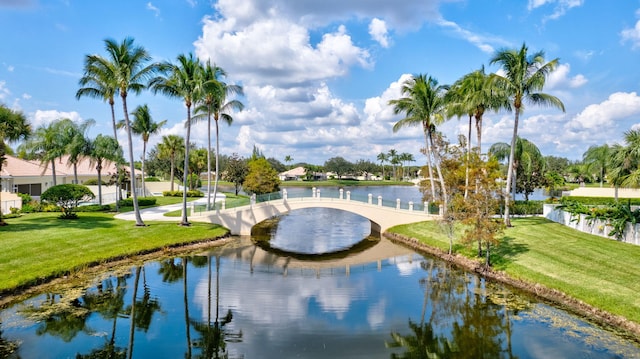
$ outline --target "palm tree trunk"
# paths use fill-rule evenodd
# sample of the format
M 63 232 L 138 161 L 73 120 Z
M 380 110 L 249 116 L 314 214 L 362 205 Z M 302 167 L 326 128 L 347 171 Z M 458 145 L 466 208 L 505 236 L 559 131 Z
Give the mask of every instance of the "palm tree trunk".
M 74 182 L 74 184 L 79 184 L 77 173 L 77 163 L 74 162 L 73 165 Z
M 133 198 L 133 202 L 134 210 L 136 221 L 136 226 L 146 226 L 142 220 L 138 203 L 136 189 L 136 181 L 133 152 L 133 148 L 132 133 L 130 125 L 126 100 L 126 92 L 122 93 L 121 91 L 121 95 L 123 102 L 123 109 L 125 116 L 125 120 L 127 132 L 128 140 L 128 148 L 130 164 L 130 168 L 131 176 L 130 180 L 131 186 L 131 191 Z
M 143 141 L 143 151 L 142 155 L 141 174 L 142 196 L 146 197 L 145 175 L 145 161 L 146 149 L 147 141 Z
M 191 225 L 188 221 L 187 214 L 187 199 L 188 177 L 189 151 L 189 146 L 191 127 L 191 119 L 190 106 L 187 106 L 187 130 L 185 140 L 185 157 L 183 169 L 184 169 L 183 180 L 183 192 L 182 215 L 182 219 L 180 225 L 185 226 Z
M 433 180 L 433 171 L 432 167 L 431 150 L 428 134 L 426 126 L 424 126 L 424 130 L 426 147 L 426 152 L 428 168 L 429 176 L 429 180 L 431 187 L 431 191 L 432 199 L 434 200 L 436 199 L 435 184 Z
M 120 185 L 120 166 L 116 164 L 116 199 L 115 208 L 116 214 L 119 210 L 119 202 L 121 194 Z M 114 135 L 114 138 L 119 145 L 117 134 L 117 127 L 115 113 L 113 96 L 109 100 L 112 118 L 112 122 Z
M 519 112 L 520 108 L 515 108 L 515 117 L 513 134 L 511 144 L 509 160 L 507 172 L 507 176 L 505 192 L 505 201 L 504 224 L 509 227 L 511 226 L 510 215 L 510 196 L 513 174 L 513 167 L 515 158 L 515 151 L 517 136 L 519 117 Z
M 55 165 L 55 159 L 52 159 L 51 162 L 52 172 L 53 182 L 53 186 L 56 186 L 57 184 L 56 174 Z
M 171 156 L 170 165 L 170 179 L 171 183 L 170 188 L 173 193 L 174 189 L 174 177 L 175 159 L 175 155 L 172 154 Z
M 99 205 L 102 206 L 102 191 L 101 184 L 102 186 L 101 175 L 101 171 L 102 167 L 99 163 L 96 167 L 96 168 L 98 175 L 98 197 Z
M 439 181 L 441 185 L 441 191 L 443 203 L 443 215 L 446 215 L 448 208 L 448 199 L 446 187 L 443 177 L 440 165 L 441 160 L 439 154 L 435 151 L 433 151 L 434 147 L 432 133 L 430 130 L 429 134 L 429 138 L 431 142 L 431 146 L 434 156 L 434 160 Z
M 469 118 L 468 130 L 467 143 L 467 153 L 466 155 L 467 163 L 465 167 L 465 182 L 464 199 L 468 199 L 469 177 L 470 173 L 469 168 L 470 157 L 471 145 L 471 140 L 470 140 L 472 128 L 472 116 L 470 113 Z
M 211 210 L 211 115 L 210 110 L 208 110 L 207 129 L 207 145 L 208 143 L 207 152 L 207 180 L 208 178 L 207 187 L 207 211 Z M 214 208 L 215 206 L 215 195 L 214 197 Z M 216 179 L 217 177 L 217 171 L 216 173 Z M 217 164 L 217 159 L 216 162 Z
M 481 147 L 482 133 L 482 116 L 476 116 L 476 124 L 477 140 L 478 154 L 481 155 L 482 153 Z
M 215 121 L 215 125 L 216 135 L 215 133 L 216 140 L 215 165 L 215 178 L 214 193 L 213 197 L 214 205 L 215 207 L 215 202 L 217 198 L 218 185 L 219 175 L 219 131 L 218 118 L 217 113 L 214 119 Z

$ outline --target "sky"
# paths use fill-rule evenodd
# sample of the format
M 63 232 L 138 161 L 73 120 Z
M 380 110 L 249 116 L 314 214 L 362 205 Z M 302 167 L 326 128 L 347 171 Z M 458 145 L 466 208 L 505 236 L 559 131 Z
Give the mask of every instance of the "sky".
M 64 117 L 75 121 L 96 120 L 87 135 L 112 134 L 110 106 L 98 99 L 75 97 L 86 54 L 106 55 L 103 40 L 132 38 L 152 55 L 154 61 L 176 61 L 177 55 L 192 53 L 223 68 L 227 72 L 226 82 L 243 86 L 243 111 L 232 114 L 233 124 L 220 126 L 220 154 L 250 156 L 255 145 L 268 157 L 321 165 L 329 158 L 340 156 L 353 162 L 363 159 L 375 162 L 378 154 L 392 149 L 413 154 L 417 164 L 427 163 L 420 151 L 425 139 L 420 128 L 410 128 L 394 133 L 391 127 L 403 116 L 394 114 L 388 100 L 400 98 L 401 84 L 414 74 L 428 74 L 443 84 L 451 84 L 463 76 L 484 66 L 487 73 L 499 72 L 499 66 L 488 63 L 496 51 L 527 46 L 530 53 L 544 51 L 547 62 L 558 57 L 560 66 L 548 78 L 543 91 L 561 98 L 567 111 L 527 106 L 520 118 L 519 135 L 536 144 L 543 154 L 579 160 L 590 145 L 621 143 L 626 130 L 640 129 L 640 1 L 550 0 L 236 0 L 122 0 L 100 1 L 70 0 L 0 0 L 0 103 L 24 113 L 34 128 Z M 147 103 L 156 122 L 168 120 L 159 134 L 150 138 L 149 149 L 169 134 L 184 135 L 187 112 L 182 100 L 146 92 L 128 97 L 129 110 Z M 510 142 L 515 114 L 503 112 L 485 114 L 482 133 L 483 148 L 497 142 Z M 437 128 L 452 142 L 467 131 L 467 118 L 452 118 Z M 207 126 L 202 122 L 192 127 L 192 142 L 207 147 Z M 142 155 L 142 141 L 134 137 L 136 160 Z M 124 118 L 121 101 L 116 102 L 116 118 Z M 127 149 L 122 131 L 118 138 Z

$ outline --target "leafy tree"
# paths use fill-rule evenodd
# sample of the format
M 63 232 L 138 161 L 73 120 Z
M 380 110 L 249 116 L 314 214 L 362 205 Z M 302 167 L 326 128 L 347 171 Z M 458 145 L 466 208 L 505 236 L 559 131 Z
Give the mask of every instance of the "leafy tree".
M 151 135 L 159 133 L 162 126 L 166 124 L 167 120 L 156 122 L 153 121 L 148 105 L 144 104 L 135 108 L 132 114 L 134 118 L 131 124 L 131 129 L 132 133 L 141 136 L 143 143 L 143 147 L 141 167 L 141 183 L 143 191 L 143 196 L 146 196 L 145 178 L 145 162 L 148 142 Z M 123 120 L 118 123 L 118 128 L 125 128 L 127 123 Z
M 192 121 L 191 117 L 193 105 L 202 98 L 203 72 L 199 59 L 191 53 L 188 55 L 180 54 L 177 58 L 177 64 L 166 64 L 165 67 L 169 69 L 169 74 L 165 76 L 156 77 L 149 83 L 155 93 L 159 92 L 171 97 L 182 99 L 187 110 L 186 129 L 186 133 L 184 151 L 185 155 L 183 184 L 185 189 L 188 187 L 187 178 L 189 159 L 191 125 Z M 180 224 L 184 226 L 190 225 L 187 216 L 187 190 L 183 191 L 182 216 Z
M 389 104 L 393 106 L 395 114 L 404 113 L 406 117 L 398 121 L 393 127 L 393 131 L 396 132 L 405 127 L 422 126 L 425 138 L 425 153 L 428 159 L 429 179 L 431 186 L 431 195 L 436 199 L 436 194 L 432 166 L 432 162 L 435 163 L 436 170 L 441 187 L 441 198 L 444 204 L 445 211 L 448 207 L 448 201 L 445 182 L 440 167 L 438 151 L 434 149 L 436 126 L 444 121 L 445 99 L 445 94 L 448 89 L 448 86 L 439 85 L 435 78 L 421 74 L 408 79 L 403 85 L 401 90 L 404 97 L 389 101 Z
M 518 137 L 516 143 L 516 148 L 514 152 L 513 171 L 513 179 L 515 183 L 512 187 L 513 193 L 512 197 L 515 198 L 515 193 L 523 193 L 527 201 L 530 194 L 537 188 L 541 188 L 545 184 L 544 175 L 544 171 L 545 161 L 540 151 L 535 144 L 525 139 Z M 495 143 L 489 148 L 489 153 L 494 156 L 499 160 L 507 159 L 511 149 L 507 143 Z
M 278 173 L 274 170 L 266 159 L 262 158 L 256 158 L 258 159 L 253 159 L 248 162 L 248 172 L 243 184 L 243 189 L 247 192 L 257 194 L 257 195 L 275 192 L 279 190 L 280 181 L 278 177 Z
M 389 159 L 388 154 L 383 152 L 381 152 L 376 157 L 379 162 L 380 160 L 380 165 L 382 168 L 382 177 L 384 181 L 385 177 L 384 171 L 385 167 L 384 165 Z
M 67 219 L 77 218 L 77 216 L 74 212 L 79 204 L 84 201 L 88 201 L 95 198 L 95 195 L 86 186 L 74 184 L 62 184 L 60 185 L 56 185 L 51 187 L 41 194 L 41 199 L 45 201 L 54 203 L 60 207 L 63 213 L 60 218 Z
M 278 173 L 279 173 L 283 172 L 287 170 L 286 166 L 279 161 L 278 159 L 271 157 L 270 156 L 267 160 L 273 169 Z
M 543 50 L 530 55 L 524 42 L 520 50 L 510 49 L 499 50 L 490 60 L 490 64 L 500 64 L 504 71 L 504 75 L 492 74 L 491 77 L 497 87 L 509 97 L 511 106 L 515 113 L 514 126 L 510 151 L 505 192 L 505 212 L 504 221 L 507 226 L 511 225 L 509 213 L 510 203 L 508 195 L 511 191 L 517 137 L 519 118 L 525 102 L 536 105 L 551 106 L 565 111 L 564 105 L 561 100 L 554 96 L 540 92 L 544 86 L 548 75 L 557 67 L 559 60 L 555 59 L 545 63 Z
M 171 191 L 174 191 L 174 180 L 176 164 L 176 160 L 180 154 L 184 152 L 184 144 L 185 142 L 183 138 L 177 135 L 168 135 L 163 137 L 161 143 L 158 144 L 158 158 L 163 159 L 169 159 L 170 163 L 170 173 Z
M 236 152 L 229 159 L 223 177 L 226 181 L 234 183 L 235 193 L 238 196 L 239 188 L 245 180 L 246 177 L 249 171 L 249 168 L 245 159 L 241 158 Z
M 600 187 L 602 187 L 604 179 L 609 169 L 611 162 L 611 149 L 609 145 L 605 144 L 600 146 L 590 146 L 587 150 L 583 155 L 583 162 L 588 170 L 597 172 L 600 183 Z
M 342 157 L 333 157 L 324 162 L 324 170 L 336 173 L 339 180 L 343 175 L 344 175 L 352 172 L 354 167 L 352 163 L 346 160 Z
M 369 174 L 375 173 L 380 168 L 376 164 L 368 160 L 360 159 L 354 164 L 354 170 L 359 174 L 365 176 Z
M 66 153 L 69 137 L 66 135 L 71 121 L 64 121 L 59 119 L 48 124 L 39 126 L 30 138 L 21 146 L 31 155 L 40 160 L 41 164 L 50 164 L 53 178 L 53 185 L 57 185 L 56 164 L 56 159 L 60 158 Z
M 16 141 L 21 139 L 25 139 L 31 134 L 31 128 L 22 112 L 14 111 L 0 104 L 0 172 L 2 172 L 3 165 L 6 159 L 5 157 L 7 145 L 5 141 L 10 142 Z M 0 208 L 0 226 L 6 225 L 2 216 L 2 211 Z M 2 183 L 0 180 L 0 205 L 1 203 Z
M 189 189 L 195 189 L 199 186 L 197 182 L 200 182 L 200 175 L 208 166 L 208 161 L 209 155 L 205 148 L 200 148 L 191 151 L 189 162 L 189 172 L 192 178 L 189 182 Z

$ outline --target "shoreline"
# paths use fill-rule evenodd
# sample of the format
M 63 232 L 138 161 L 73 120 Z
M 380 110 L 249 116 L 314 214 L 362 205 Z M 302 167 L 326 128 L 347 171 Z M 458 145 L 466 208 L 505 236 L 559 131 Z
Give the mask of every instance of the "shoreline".
M 606 311 L 583 302 L 555 289 L 544 286 L 540 284 L 527 282 L 513 278 L 503 272 L 487 268 L 482 263 L 458 254 L 451 255 L 439 249 L 425 245 L 415 238 L 411 238 L 400 234 L 386 232 L 382 235 L 394 243 L 405 245 L 419 253 L 427 254 L 446 261 L 466 270 L 477 274 L 487 279 L 496 281 L 526 292 L 543 301 L 551 303 L 598 324 L 607 326 L 634 341 L 640 344 L 640 323 L 633 322 L 624 317 L 612 314 Z

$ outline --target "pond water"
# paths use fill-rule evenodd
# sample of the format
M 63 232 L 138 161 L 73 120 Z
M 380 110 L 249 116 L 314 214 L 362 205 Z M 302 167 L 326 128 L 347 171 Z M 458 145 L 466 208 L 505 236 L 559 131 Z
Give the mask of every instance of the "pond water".
M 292 358 L 426 358 L 428 353 L 445 358 L 630 358 L 640 356 L 640 348 L 633 342 L 529 296 L 455 268 L 440 260 L 423 256 L 387 241 L 367 237 L 368 221 L 361 217 L 332 209 L 310 209 L 293 212 L 263 227 L 254 238 L 238 238 L 226 245 L 178 257 L 164 258 L 106 273 L 83 288 L 43 293 L 0 311 L 0 357 L 19 358 Z

